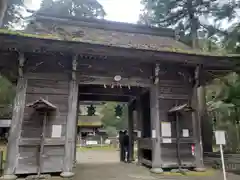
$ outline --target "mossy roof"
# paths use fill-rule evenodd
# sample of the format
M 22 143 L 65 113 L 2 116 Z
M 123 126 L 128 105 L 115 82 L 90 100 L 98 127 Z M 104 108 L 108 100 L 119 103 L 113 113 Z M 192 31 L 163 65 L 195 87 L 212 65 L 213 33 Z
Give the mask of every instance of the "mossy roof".
M 49 33 L 43 32 L 33 34 L 20 31 L 13 31 L 4 29 L 0 29 L 0 34 L 30 38 L 55 40 L 63 42 L 72 42 L 87 43 L 97 45 L 101 45 L 113 47 L 127 48 L 131 49 L 146 50 L 161 52 L 165 52 L 187 54 L 191 55 L 212 56 L 237 57 L 239 57 L 239 55 L 232 54 L 228 54 L 224 51 L 218 52 L 205 52 L 198 50 L 194 50 L 188 46 L 170 37 L 163 37 L 155 35 L 143 34 L 139 34 L 129 33 L 117 31 L 97 29 L 93 28 L 83 27 L 77 29 L 76 27 L 67 27 L 61 26 L 61 28 L 57 28 L 57 30 L 53 32 Z M 70 35 L 69 34 L 73 33 L 77 34 L 79 32 L 83 33 L 81 37 Z M 74 29 L 77 32 L 73 32 Z

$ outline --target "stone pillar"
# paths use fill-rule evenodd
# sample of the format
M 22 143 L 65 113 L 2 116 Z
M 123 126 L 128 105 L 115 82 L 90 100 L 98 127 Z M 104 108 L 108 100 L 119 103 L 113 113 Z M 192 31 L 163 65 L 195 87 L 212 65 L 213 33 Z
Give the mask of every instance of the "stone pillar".
M 195 84 L 193 90 L 192 103 L 192 107 L 196 110 L 192 113 L 193 125 L 193 133 L 196 140 L 195 151 L 196 162 L 196 166 L 195 170 L 198 171 L 205 171 L 204 165 L 203 162 L 203 153 L 202 140 L 201 127 L 201 123 L 202 117 L 201 119 L 202 113 L 200 112 L 202 112 L 201 108 L 204 108 L 199 106 L 204 100 L 202 99 L 206 97 L 202 97 L 201 89 L 201 87 L 199 92 L 199 90 L 201 79 L 200 81 L 201 75 L 201 68 L 202 67 L 198 66 L 195 71 Z
M 161 137 L 160 130 L 160 119 L 159 112 L 160 114 L 159 107 L 159 83 L 158 74 L 159 68 L 160 67 L 156 66 L 155 71 L 155 81 L 153 85 L 151 86 L 150 91 L 150 107 L 151 119 L 152 137 L 152 167 L 151 172 L 156 173 L 162 173 L 163 171 L 161 167 L 162 162 L 161 157 L 161 148 L 160 135 Z
M 72 66 L 73 64 L 72 73 L 72 78 L 69 84 L 69 90 L 68 109 L 67 122 L 66 126 L 65 145 L 65 153 L 63 167 L 63 171 L 61 174 L 62 177 L 67 178 L 74 176 L 73 169 L 73 163 L 75 155 L 74 156 L 75 149 L 76 123 L 77 117 L 76 119 L 77 114 L 78 94 L 78 85 L 76 82 L 76 71 L 77 61 L 77 57 L 76 55 L 73 59 L 73 61 Z
M 25 101 L 26 97 L 27 81 L 23 74 L 23 67 L 25 59 L 23 54 L 19 54 L 19 70 L 18 74 L 19 76 L 16 89 L 16 95 L 14 101 L 13 111 L 11 125 L 8 139 L 7 154 L 6 165 L 5 167 L 3 179 L 14 179 L 18 178 L 15 175 L 15 171 L 18 159 L 19 147 L 19 142 L 21 134 L 21 130 L 22 122 L 24 117 Z
M 129 141 L 129 161 L 131 162 L 133 161 L 134 151 L 134 146 L 133 131 L 133 125 L 134 127 L 133 120 L 133 103 L 130 103 L 128 106 L 128 125 Z

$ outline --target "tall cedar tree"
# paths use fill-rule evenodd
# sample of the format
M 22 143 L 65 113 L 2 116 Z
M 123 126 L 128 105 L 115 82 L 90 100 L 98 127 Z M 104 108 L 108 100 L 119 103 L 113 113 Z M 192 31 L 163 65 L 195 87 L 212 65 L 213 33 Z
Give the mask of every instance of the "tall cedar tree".
M 105 14 L 105 12 L 101 4 L 96 0 L 42 0 L 41 6 L 39 10 L 37 11 L 47 15 L 58 16 L 73 16 L 77 17 L 94 18 L 104 18 Z M 9 26 L 13 24 L 21 24 L 25 17 L 24 16 L 26 9 L 27 9 L 24 3 L 24 0 L 1 0 L 0 5 L 0 25 L 5 26 Z M 6 13 L 3 8 L 6 7 L 6 3 L 8 3 L 7 5 L 7 9 Z M 2 19 L 2 24 L 1 21 L 1 17 Z
M 57 16 L 72 16 L 88 18 L 104 18 L 105 14 L 105 12 L 101 4 L 96 0 L 60 0 L 56 1 L 52 0 L 43 0 L 43 1 L 39 10 L 39 12 L 46 14 Z
M 223 44 L 224 44 L 226 49 L 231 53 L 240 53 L 240 8 L 240 0 L 230 0 L 232 1 L 228 1 L 217 4 L 214 5 L 212 12 L 213 15 L 218 21 L 227 20 L 228 23 L 234 22 L 228 30 L 222 34 L 224 37 Z
M 213 4 L 218 0 L 142 0 L 142 4 L 143 4 L 145 8 L 142 15 L 140 17 L 140 22 L 164 27 L 172 27 L 179 31 L 182 36 L 188 37 L 193 48 L 198 48 L 198 30 L 203 29 L 200 18 L 210 14 Z

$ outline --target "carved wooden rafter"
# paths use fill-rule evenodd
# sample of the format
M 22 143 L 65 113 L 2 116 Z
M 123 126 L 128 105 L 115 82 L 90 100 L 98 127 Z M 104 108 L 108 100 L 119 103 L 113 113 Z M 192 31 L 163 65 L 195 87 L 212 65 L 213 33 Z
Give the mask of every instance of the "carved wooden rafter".
M 78 56 L 76 53 L 73 57 L 72 62 L 72 80 L 75 81 L 76 81 L 76 74 L 78 62 Z
M 19 52 L 21 53 L 19 53 L 18 62 L 19 62 L 18 73 L 19 77 L 21 77 L 22 78 L 24 73 L 24 69 L 23 71 L 25 60 L 24 53 Z
M 203 81 L 204 77 L 202 77 L 203 75 L 202 70 L 203 72 L 203 68 L 202 65 L 198 65 L 195 70 L 194 75 L 195 86 L 198 87 L 202 85 L 203 85 L 204 82 Z
M 159 64 L 156 64 L 155 67 L 154 82 L 154 84 L 157 84 L 159 82 L 159 78 L 160 66 Z

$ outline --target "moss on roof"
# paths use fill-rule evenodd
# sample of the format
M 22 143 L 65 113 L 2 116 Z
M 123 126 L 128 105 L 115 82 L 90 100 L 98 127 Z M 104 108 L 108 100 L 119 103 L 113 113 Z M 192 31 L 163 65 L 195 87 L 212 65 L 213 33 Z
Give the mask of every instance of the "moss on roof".
M 134 49 L 147 50 L 163 52 L 179 53 L 186 54 L 194 55 L 213 56 L 237 57 L 239 57 L 239 54 L 228 54 L 224 51 L 220 52 L 205 52 L 198 50 L 194 50 L 190 48 L 185 48 L 183 47 L 188 47 L 186 46 L 172 38 L 155 36 L 147 35 L 141 35 L 144 36 L 150 36 L 149 41 L 149 43 L 143 44 L 131 44 L 131 39 L 129 39 L 129 43 L 127 44 L 125 43 L 127 39 L 132 37 L 135 38 L 139 35 L 137 34 L 131 34 L 115 32 L 104 34 L 104 36 L 100 37 L 97 35 L 94 37 L 91 36 L 92 39 L 86 39 L 90 37 L 89 36 L 85 37 L 69 37 L 63 36 L 59 33 L 54 33 L 50 34 L 44 33 L 37 33 L 35 34 L 27 33 L 20 31 L 13 31 L 5 29 L 0 29 L 0 34 L 4 34 L 8 35 L 19 36 L 30 38 L 45 39 L 62 41 L 62 42 L 66 41 L 67 42 L 80 42 L 94 44 L 109 46 L 115 47 L 130 48 Z M 161 44 L 161 40 L 168 40 L 167 44 L 169 45 L 170 43 L 170 46 L 164 46 L 164 45 L 159 47 L 158 45 L 159 44 Z M 159 39 L 158 44 L 155 44 L 151 44 L 151 41 L 156 41 L 156 38 L 160 38 Z M 126 35 L 124 43 L 120 43 L 118 42 L 125 37 L 122 36 Z M 118 37 L 115 39 L 111 38 L 113 37 Z M 111 40 L 106 42 L 106 39 Z M 137 39 L 132 39 L 135 40 Z

